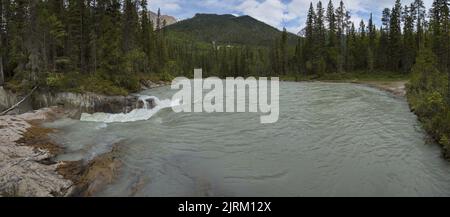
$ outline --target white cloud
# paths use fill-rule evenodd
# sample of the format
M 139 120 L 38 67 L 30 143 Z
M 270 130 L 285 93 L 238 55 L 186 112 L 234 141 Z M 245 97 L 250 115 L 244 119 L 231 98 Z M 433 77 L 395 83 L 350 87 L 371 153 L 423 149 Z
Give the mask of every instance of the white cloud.
M 299 32 L 305 24 L 310 2 L 316 7 L 318 0 L 153 0 L 149 2 L 151 10 L 156 10 L 160 7 L 163 14 L 167 14 L 175 16 L 179 18 L 186 18 L 191 17 L 196 13 L 242 14 L 251 16 L 257 19 L 267 23 L 280 29 L 286 27 L 290 32 Z M 379 23 L 382 10 L 387 7 L 390 8 L 394 5 L 395 0 L 343 0 L 346 7 L 351 13 L 352 19 L 357 27 L 361 19 L 367 20 L 370 13 L 374 14 L 375 23 Z M 433 0 L 424 0 L 426 8 L 429 8 Z M 335 8 L 339 6 L 340 0 L 332 0 Z M 322 0 L 323 6 L 326 10 L 329 0 Z M 403 5 L 410 3 L 415 0 L 402 0 Z
M 284 23 L 292 20 L 298 17 L 294 14 L 290 13 L 288 9 L 288 5 L 279 0 L 266 0 L 262 1 L 252 0 L 244 0 L 241 4 L 236 7 L 236 9 L 244 14 L 249 15 L 255 18 L 274 26 L 278 27 L 282 27 Z
M 149 6 L 152 11 L 157 11 L 159 8 L 164 14 L 169 13 L 174 13 L 180 10 L 181 9 L 180 2 L 182 1 L 178 0 L 151 0 L 153 1 L 149 1 Z

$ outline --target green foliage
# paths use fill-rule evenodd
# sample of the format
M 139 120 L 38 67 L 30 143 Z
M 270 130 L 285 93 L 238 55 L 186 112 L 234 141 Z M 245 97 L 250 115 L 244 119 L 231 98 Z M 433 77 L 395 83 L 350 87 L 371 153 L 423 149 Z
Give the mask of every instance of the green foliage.
M 49 73 L 46 78 L 46 83 L 44 84 L 50 88 L 57 88 L 55 89 L 63 88 L 64 84 L 63 82 L 64 78 L 64 75 L 60 73 Z
M 122 86 L 127 85 L 123 83 L 118 84 L 106 79 L 99 75 L 92 75 L 86 76 L 80 73 L 49 73 L 46 77 L 45 85 L 40 85 L 43 87 L 47 87 L 50 91 L 57 92 L 75 92 L 79 93 L 90 92 L 102 94 L 107 95 L 128 95 L 129 90 Z M 137 77 L 128 79 L 137 82 Z
M 83 83 L 78 86 L 78 90 L 81 92 L 90 92 L 99 93 L 107 95 L 121 95 L 125 96 L 129 94 L 127 87 L 131 90 L 136 91 L 137 89 L 136 85 L 137 83 L 137 79 L 136 78 L 132 78 L 130 82 L 123 82 L 123 80 L 121 84 L 119 79 L 119 85 L 109 80 L 103 79 L 99 77 L 95 76 L 91 76 L 84 79 L 83 78 Z
M 422 122 L 425 129 L 434 139 L 444 146 L 444 150 L 446 150 L 446 156 L 450 158 L 450 145 L 449 141 L 450 135 L 450 106 L 447 101 L 448 87 L 448 77 L 446 73 L 442 73 L 438 70 L 437 57 L 429 49 L 421 50 L 412 71 L 412 77 L 409 85 L 408 86 L 408 100 L 413 110 L 419 117 Z

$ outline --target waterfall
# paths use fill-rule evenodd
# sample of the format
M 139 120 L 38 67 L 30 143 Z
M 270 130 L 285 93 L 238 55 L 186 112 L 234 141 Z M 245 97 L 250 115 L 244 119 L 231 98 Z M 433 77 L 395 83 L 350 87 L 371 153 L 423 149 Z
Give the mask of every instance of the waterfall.
M 138 100 L 138 102 L 142 102 L 144 106 L 143 105 L 143 109 L 151 109 L 148 101 L 146 100 L 153 99 L 155 102 L 156 104 L 157 98 L 152 96 L 141 95 Z
M 161 100 L 154 96 L 141 95 L 138 100 L 143 103 L 143 108 L 135 109 L 128 113 L 111 114 L 109 113 L 96 113 L 92 114 L 82 113 L 80 120 L 82 121 L 89 122 L 118 123 L 132 122 L 139 121 L 148 120 L 162 109 L 171 108 L 180 105 L 180 100 L 173 101 L 169 99 Z M 153 100 L 155 108 L 154 106 L 153 109 L 148 100 Z

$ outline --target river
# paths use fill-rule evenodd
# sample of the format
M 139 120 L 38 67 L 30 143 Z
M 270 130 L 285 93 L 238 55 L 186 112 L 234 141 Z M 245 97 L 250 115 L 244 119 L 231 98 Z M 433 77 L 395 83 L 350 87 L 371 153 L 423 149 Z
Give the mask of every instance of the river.
M 59 156 L 59 160 L 89 160 L 102 153 L 110 151 L 113 144 L 120 144 L 119 157 L 123 164 L 119 176 L 112 184 L 105 187 L 97 196 L 450 196 L 450 164 L 441 158 L 440 146 L 428 142 L 417 118 L 409 109 L 406 100 L 364 85 L 327 83 L 301 83 L 281 82 L 280 87 L 280 117 L 277 123 L 264 125 L 260 124 L 260 113 L 175 113 L 167 106 L 161 106 L 144 120 L 121 123 L 105 123 L 63 119 L 46 125 L 60 130 L 51 136 L 66 148 L 67 153 Z M 174 92 L 168 86 L 143 92 L 143 94 L 169 100 Z M 171 102 L 161 101 L 165 105 Z

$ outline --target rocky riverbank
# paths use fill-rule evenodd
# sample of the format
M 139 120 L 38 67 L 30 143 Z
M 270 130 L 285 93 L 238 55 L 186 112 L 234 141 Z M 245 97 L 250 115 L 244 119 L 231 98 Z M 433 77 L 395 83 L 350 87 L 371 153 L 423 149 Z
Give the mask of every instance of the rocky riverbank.
M 116 157 L 118 146 L 111 152 L 107 153 L 95 158 L 89 162 L 61 162 L 53 161 L 58 154 L 64 153 L 64 149 L 60 146 L 52 142 L 48 134 L 54 132 L 53 129 L 44 128 L 41 124 L 45 122 L 68 116 L 70 112 L 67 112 L 61 108 L 53 107 L 18 115 L 10 115 L 0 116 L 0 196 L 41 197 L 89 196 L 91 196 L 105 185 L 112 182 L 121 164 Z
M 56 93 L 38 89 L 27 99 L 23 102 L 15 109 L 7 114 L 21 114 L 33 110 L 55 106 L 58 106 L 74 112 L 70 117 L 79 118 L 82 113 L 95 113 L 99 112 L 116 114 L 117 113 L 127 113 L 137 108 L 142 108 L 143 104 L 139 99 L 139 94 L 133 94 L 126 96 L 109 96 L 101 94 L 87 92 L 83 93 L 65 92 L 56 92 Z M 0 112 L 4 111 L 8 109 L 24 98 L 25 93 L 17 93 L 7 90 L 0 86 Z M 170 85 L 170 83 L 162 81 L 156 82 L 148 80 L 143 80 L 141 83 L 141 90 L 147 90 Z
M 65 179 L 56 171 L 60 164 L 56 162 L 52 162 L 52 158 L 60 151 L 59 147 L 48 140 L 47 134 L 49 130 L 40 127 L 37 122 L 49 120 L 57 115 L 61 115 L 60 110 L 54 109 L 42 109 L 35 112 L 18 115 L 12 115 L 0 116 L 0 190 L 0 196 L 36 196 L 40 197 L 61 196 L 67 196 L 71 194 L 73 187 L 73 183 L 69 180 Z
M 43 123 L 66 117 L 79 118 L 82 113 L 94 113 L 98 112 L 113 113 L 127 113 L 135 109 L 144 107 L 144 105 L 155 106 L 153 99 L 144 99 L 148 102 L 143 102 L 138 94 L 127 96 L 108 96 L 92 93 L 71 93 L 67 92 L 55 93 L 37 91 L 32 96 L 6 115 L 0 117 L 0 196 L 28 196 L 48 197 L 55 196 L 59 197 L 68 196 L 92 196 L 105 185 L 112 182 L 121 164 L 116 155 L 120 145 L 115 145 L 111 152 L 99 156 L 88 162 L 81 161 L 73 162 L 59 162 L 53 161 L 57 155 L 64 153 L 64 149 L 59 145 L 52 142 L 48 135 L 55 130 L 42 127 Z M 4 111 L 21 100 L 23 95 L 5 90 L 0 86 L 0 111 Z M 150 89 L 165 86 L 168 82 L 154 82 L 148 81 L 142 83 L 142 89 Z M 32 112 L 33 108 L 38 110 Z

